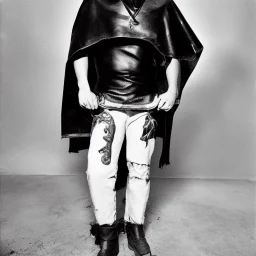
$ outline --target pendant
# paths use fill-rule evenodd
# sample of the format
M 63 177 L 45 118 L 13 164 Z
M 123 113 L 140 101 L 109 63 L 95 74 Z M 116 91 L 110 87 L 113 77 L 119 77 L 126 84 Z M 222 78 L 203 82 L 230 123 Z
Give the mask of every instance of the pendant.
M 129 20 L 129 25 L 130 29 L 133 29 L 133 27 L 139 25 L 140 23 L 138 21 L 131 18 Z

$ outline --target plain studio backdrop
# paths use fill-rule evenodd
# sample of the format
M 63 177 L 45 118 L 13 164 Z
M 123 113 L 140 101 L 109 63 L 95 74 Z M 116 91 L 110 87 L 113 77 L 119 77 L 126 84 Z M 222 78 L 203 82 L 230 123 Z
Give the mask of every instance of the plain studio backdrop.
M 152 162 L 152 177 L 183 177 L 202 178 L 255 179 L 256 119 L 255 71 L 256 43 L 255 37 L 256 25 L 256 5 L 254 0 L 175 0 L 178 6 L 205 48 L 197 67 L 187 83 L 180 106 L 175 116 L 171 147 L 171 165 L 158 170 L 158 163 L 161 150 L 161 140 L 157 140 L 157 145 Z M 0 104 L 1 139 L 0 144 L 0 174 L 45 175 L 85 174 L 87 150 L 77 154 L 68 154 L 68 139 L 61 139 L 60 120 L 64 72 L 68 51 L 72 26 L 82 0 L 1 0 L 1 81 Z

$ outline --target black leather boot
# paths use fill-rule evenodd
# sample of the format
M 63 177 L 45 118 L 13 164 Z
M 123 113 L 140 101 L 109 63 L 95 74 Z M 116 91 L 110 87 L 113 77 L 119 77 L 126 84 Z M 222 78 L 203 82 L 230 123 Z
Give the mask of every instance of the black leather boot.
M 149 245 L 146 240 L 145 237 L 143 226 L 144 225 L 133 224 L 129 222 L 127 222 L 126 227 L 127 237 L 128 241 L 128 245 L 129 249 L 133 250 L 135 254 L 135 256 L 141 256 L 143 255 L 148 256 L 152 256 L 151 251 Z
M 94 231 L 91 230 L 91 233 L 96 236 L 94 237 L 96 238 L 95 243 L 96 244 L 100 246 L 100 250 L 97 256 L 117 256 L 119 252 L 119 247 L 118 236 L 119 234 L 117 225 L 116 223 L 111 226 L 109 225 L 96 225 L 93 227 Z

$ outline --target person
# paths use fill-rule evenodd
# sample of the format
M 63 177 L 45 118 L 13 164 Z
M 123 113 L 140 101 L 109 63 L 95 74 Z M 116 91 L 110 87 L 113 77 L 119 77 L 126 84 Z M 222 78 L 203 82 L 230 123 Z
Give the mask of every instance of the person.
M 118 255 L 119 251 L 118 237 L 119 231 L 116 216 L 116 190 L 126 185 L 126 198 L 124 219 L 129 248 L 137 255 L 152 255 L 150 247 L 145 237 L 144 228 L 145 213 L 150 191 L 150 167 L 151 157 L 154 150 L 156 136 L 163 137 L 163 148 L 159 166 L 169 163 L 170 138 L 173 115 L 177 108 L 185 84 L 196 65 L 203 49 L 202 45 L 182 15 L 175 3 L 171 0 L 87 0 L 82 3 L 74 23 L 68 60 L 66 65 L 62 109 L 62 136 L 70 139 L 70 152 L 77 152 L 88 147 L 87 178 L 97 223 L 95 232 L 96 242 L 101 247 L 98 256 Z

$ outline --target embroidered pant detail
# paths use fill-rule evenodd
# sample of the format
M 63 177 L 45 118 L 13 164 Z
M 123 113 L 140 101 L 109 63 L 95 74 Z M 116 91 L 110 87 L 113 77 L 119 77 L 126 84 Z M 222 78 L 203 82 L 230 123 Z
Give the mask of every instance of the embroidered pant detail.
M 107 224 L 112 225 L 116 219 L 116 193 L 114 190 L 116 179 L 118 159 L 125 135 L 127 141 L 126 143 L 127 147 L 126 152 L 127 164 L 129 171 L 129 175 L 127 184 L 126 197 L 125 220 L 138 224 L 143 224 L 146 207 L 149 195 L 150 183 L 150 163 L 155 144 L 155 138 L 147 135 L 147 141 L 140 140 L 144 130 L 144 126 L 147 120 L 149 114 L 145 112 L 130 116 L 123 112 L 112 110 L 105 110 L 108 114 L 107 119 L 110 115 L 115 126 L 115 132 L 112 141 L 110 158 L 108 164 L 102 161 L 101 148 L 105 146 L 106 141 L 104 137 L 106 126 L 105 121 L 95 121 L 91 136 L 90 147 L 88 151 L 88 157 L 87 178 L 91 196 L 94 207 L 96 220 L 100 225 Z
M 156 120 L 152 118 L 150 114 L 148 113 L 145 119 L 145 122 L 143 126 L 143 133 L 140 139 L 141 139 L 141 140 L 146 142 L 146 147 L 147 145 L 147 143 L 149 139 L 154 138 L 155 138 L 155 136 L 157 124 Z
M 106 142 L 106 145 L 100 149 L 99 148 L 99 153 L 103 153 L 103 154 L 101 158 L 102 163 L 106 165 L 109 165 L 111 161 L 111 148 L 115 132 L 116 129 L 114 120 L 112 116 L 106 111 L 104 111 L 98 115 L 95 116 L 93 120 L 92 127 L 92 133 L 94 129 L 96 125 L 96 124 L 103 123 L 101 122 L 105 123 L 105 127 L 104 130 L 105 136 L 103 136 L 103 138 Z

